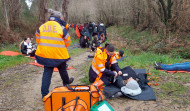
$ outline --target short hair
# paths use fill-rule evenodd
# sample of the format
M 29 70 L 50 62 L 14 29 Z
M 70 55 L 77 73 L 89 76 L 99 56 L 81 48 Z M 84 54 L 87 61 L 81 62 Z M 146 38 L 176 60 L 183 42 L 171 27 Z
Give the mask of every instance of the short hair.
M 104 45 L 105 49 L 109 44 L 110 43 L 105 43 L 105 47 Z
M 112 45 L 110 44 L 106 47 L 107 51 L 112 52 L 113 52 L 115 51 L 115 47 Z
M 24 38 L 24 41 L 28 40 L 26 39 L 28 38 Z

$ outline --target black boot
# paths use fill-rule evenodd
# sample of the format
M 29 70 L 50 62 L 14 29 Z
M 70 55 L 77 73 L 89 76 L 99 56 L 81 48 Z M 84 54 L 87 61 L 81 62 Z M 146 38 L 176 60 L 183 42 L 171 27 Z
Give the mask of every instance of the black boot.
M 74 78 L 72 76 L 69 80 L 69 84 L 71 84 L 74 80 Z

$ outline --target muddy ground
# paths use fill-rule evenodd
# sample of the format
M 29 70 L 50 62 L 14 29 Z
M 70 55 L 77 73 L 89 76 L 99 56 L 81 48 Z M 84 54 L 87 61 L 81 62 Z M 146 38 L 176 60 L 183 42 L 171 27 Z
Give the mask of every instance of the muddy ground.
M 10 69 L 8 69 L 2 72 L 0 72 L 0 111 L 43 111 L 43 104 L 41 96 L 41 81 L 43 70 L 43 68 L 34 66 L 27 64 L 23 64 Z M 161 111 L 165 110 L 170 111 L 177 111 L 179 110 L 184 111 L 190 111 L 190 106 L 181 104 L 173 104 L 173 100 L 171 99 L 164 99 L 157 98 L 157 101 L 140 101 L 128 99 L 127 97 L 118 97 L 120 98 L 115 98 L 107 100 L 111 106 L 112 106 L 115 111 Z M 82 74 L 82 71 L 80 70 L 85 63 L 91 62 L 91 59 L 86 59 L 90 52 L 85 52 L 82 54 L 74 57 L 67 63 L 71 66 L 72 66 L 77 69 L 72 69 L 68 70 L 69 75 L 71 78 L 71 76 L 75 78 L 75 80 L 73 84 L 81 84 L 79 80 L 84 77 L 85 74 Z M 54 87 L 58 86 L 62 86 L 62 84 L 60 76 L 58 72 L 54 72 L 53 75 L 50 88 L 50 92 Z

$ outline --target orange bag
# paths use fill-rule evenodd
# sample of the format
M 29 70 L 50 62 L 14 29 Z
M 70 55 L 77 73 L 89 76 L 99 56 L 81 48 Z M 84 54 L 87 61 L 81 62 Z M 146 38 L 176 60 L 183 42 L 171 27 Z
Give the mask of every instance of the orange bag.
M 57 87 L 55 89 L 43 98 L 45 111 L 62 111 L 63 108 L 64 110 L 65 111 L 74 111 L 75 108 L 75 111 L 90 111 L 91 106 L 93 106 L 96 102 L 100 101 L 100 96 L 103 100 L 104 98 L 100 90 L 94 85 L 86 86 L 88 85 L 73 85 L 69 86 Z
M 100 90 L 103 90 L 104 86 L 103 85 L 104 83 L 101 79 L 97 81 L 92 84 L 93 85 L 97 86 Z

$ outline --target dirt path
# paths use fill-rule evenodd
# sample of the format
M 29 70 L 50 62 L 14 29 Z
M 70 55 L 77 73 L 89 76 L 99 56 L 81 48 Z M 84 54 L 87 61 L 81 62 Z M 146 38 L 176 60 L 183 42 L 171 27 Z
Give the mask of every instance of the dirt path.
M 7 71 L 0 72 L 0 111 L 10 111 L 8 110 L 15 111 L 43 111 L 44 107 L 43 108 L 43 103 L 41 97 L 41 90 L 40 92 L 41 85 L 41 81 L 43 70 L 43 68 L 29 65 L 27 64 L 22 64 L 24 65 L 17 66 L 11 69 L 5 70 Z M 175 110 L 179 110 L 190 111 L 190 107 L 183 107 L 183 105 L 178 105 L 172 104 L 172 100 L 160 100 L 160 98 L 157 99 L 157 101 L 141 101 L 131 100 L 125 97 L 121 97 L 119 98 L 115 98 L 108 100 L 107 100 L 111 106 L 112 106 L 115 111 L 139 111 L 143 110 L 148 111 L 152 111 L 152 110 L 156 111 L 171 110 L 171 111 Z M 75 79 L 74 83 L 72 84 L 81 84 L 79 80 L 85 76 L 81 73 L 81 69 L 82 65 L 92 61 L 90 59 L 86 59 L 90 52 L 85 52 L 82 54 L 72 58 L 68 63 L 70 65 L 77 69 L 73 69 L 67 71 L 70 77 L 74 77 Z M 60 76 L 58 72 L 54 72 L 53 75 L 51 83 L 50 90 L 51 91 L 57 86 L 62 86 L 62 82 Z
M 43 68 L 29 65 L 28 64 L 24 64 L 13 68 L 14 69 L 9 69 L 1 73 L 0 74 L 0 111 L 14 110 L 17 111 L 43 111 L 43 103 L 41 97 L 41 90 L 40 92 L 41 85 L 41 81 L 43 70 Z M 75 79 L 73 83 L 74 84 L 79 84 L 80 82 L 79 80 L 85 76 L 83 75 L 78 75 L 81 74 L 80 65 L 83 64 L 89 60 L 86 59 L 90 52 L 86 52 L 76 57 L 74 57 L 67 63 L 77 69 L 72 69 L 68 70 L 68 73 L 70 77 L 74 77 Z M 62 82 L 60 76 L 58 72 L 54 72 L 52 78 L 50 89 L 51 92 L 56 86 L 62 86 Z

